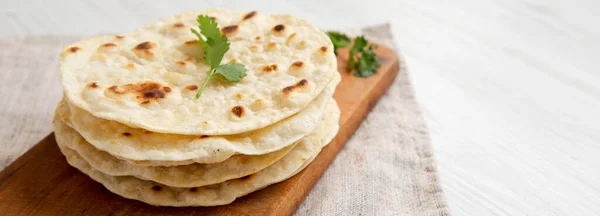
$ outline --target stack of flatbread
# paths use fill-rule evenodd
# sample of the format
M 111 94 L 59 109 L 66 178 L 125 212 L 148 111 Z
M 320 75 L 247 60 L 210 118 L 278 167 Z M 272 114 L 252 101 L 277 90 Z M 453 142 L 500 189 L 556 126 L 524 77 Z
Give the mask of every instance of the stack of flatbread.
M 65 48 L 61 56 L 60 72 L 65 98 L 58 106 L 53 124 L 57 142 L 68 163 L 118 195 L 155 205 L 174 206 L 208 206 L 228 204 L 240 197 L 291 177 L 306 167 L 333 138 L 338 130 L 340 111 L 332 96 L 340 80 L 332 44 L 325 34 L 304 20 L 286 15 L 265 15 L 254 12 L 243 13 L 220 9 L 211 9 L 181 14 L 157 21 L 130 34 L 103 36 L 77 42 Z M 232 83 L 217 75 L 210 81 L 199 99 L 195 97 L 199 87 L 207 77 L 210 68 L 203 62 L 203 52 L 190 28 L 197 27 L 196 19 L 199 14 L 205 14 L 216 20 L 223 34 L 227 36 L 232 45 L 221 63 L 236 62 L 246 65 L 247 74 L 240 82 Z

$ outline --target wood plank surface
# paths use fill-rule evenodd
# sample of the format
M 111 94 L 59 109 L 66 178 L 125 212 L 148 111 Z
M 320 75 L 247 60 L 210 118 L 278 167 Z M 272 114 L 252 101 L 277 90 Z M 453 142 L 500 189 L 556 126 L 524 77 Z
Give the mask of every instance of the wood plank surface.
M 183 214 L 206 215 L 290 215 L 294 213 L 305 197 L 364 119 L 370 110 L 393 82 L 398 72 L 400 62 L 392 50 L 380 45 L 376 52 L 381 59 L 382 65 L 376 75 L 368 78 L 353 77 L 344 66 L 347 59 L 346 51 L 341 50 L 338 59 L 338 69 L 342 76 L 342 80 L 336 90 L 334 97 L 341 108 L 340 130 L 334 139 L 304 171 L 285 181 L 238 199 L 230 205 L 211 207 L 188 207 L 184 208 L 166 207 L 154 207 L 138 201 L 126 199 L 112 193 L 74 168 L 70 167 L 58 149 L 53 134 L 49 135 L 0 173 L 0 212 L 4 215 L 179 215 Z

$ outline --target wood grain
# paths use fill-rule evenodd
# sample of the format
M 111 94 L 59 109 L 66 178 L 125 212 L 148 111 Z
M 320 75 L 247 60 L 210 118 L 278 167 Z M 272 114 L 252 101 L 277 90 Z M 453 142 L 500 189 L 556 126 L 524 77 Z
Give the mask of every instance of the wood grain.
M 0 211 L 5 215 L 132 215 L 177 215 L 181 214 L 218 215 L 292 215 L 308 193 L 372 108 L 394 80 L 398 72 L 399 62 L 393 51 L 380 45 L 376 52 L 381 59 L 382 65 L 376 75 L 368 78 L 353 77 L 344 67 L 347 56 L 343 50 L 338 60 L 342 81 L 336 90 L 334 97 L 341 108 L 340 131 L 334 139 L 304 171 L 285 181 L 239 199 L 230 205 L 204 208 L 198 207 L 192 208 L 155 207 L 136 201 L 123 198 L 110 192 L 77 170 L 69 166 L 57 148 L 53 134 L 49 135 L 0 173 Z

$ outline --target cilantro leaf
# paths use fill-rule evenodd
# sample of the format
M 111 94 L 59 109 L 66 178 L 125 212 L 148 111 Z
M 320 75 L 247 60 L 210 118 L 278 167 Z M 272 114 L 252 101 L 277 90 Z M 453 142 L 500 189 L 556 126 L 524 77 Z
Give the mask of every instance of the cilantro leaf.
M 367 77 L 375 74 L 377 70 L 380 66 L 380 63 L 375 54 L 373 50 L 377 48 L 377 46 L 373 45 L 369 45 L 368 49 L 364 50 L 361 51 L 361 55 L 358 59 L 356 70 L 355 69 L 354 75 L 360 77 Z
M 204 56 L 204 60 L 206 64 L 210 66 L 211 70 L 212 70 L 220 65 L 220 63 L 223 58 L 225 54 L 229 49 L 230 44 L 226 41 L 224 43 L 222 42 L 215 42 L 214 40 L 208 39 L 207 42 L 207 46 L 205 50 Z M 213 42 L 213 44 L 210 43 Z
M 206 39 L 205 41 L 200 35 L 195 32 L 199 39 L 201 45 L 205 51 L 204 60 L 206 64 L 210 66 L 211 71 L 219 65 L 224 55 L 229 49 L 230 44 L 226 36 L 220 33 L 217 23 L 212 19 L 205 15 L 199 15 L 197 19 L 199 26 L 200 32 Z M 191 31 L 194 32 L 195 30 Z
M 370 44 L 367 48 L 368 42 L 364 37 L 365 36 L 360 36 L 355 38 L 353 43 L 349 50 L 347 68 L 350 71 L 354 70 L 354 76 L 361 77 L 366 77 L 374 75 L 381 65 L 380 64 L 379 60 L 374 52 L 377 47 L 378 46 Z M 337 49 L 341 47 L 346 47 L 350 46 L 351 42 L 347 35 L 337 32 L 332 31 L 328 31 L 327 34 L 332 42 L 334 46 L 334 52 L 337 56 Z
M 365 36 L 360 36 L 355 38 L 353 45 L 350 49 L 349 52 L 349 58 L 347 68 L 350 70 L 354 69 L 356 66 L 355 59 L 355 55 L 359 52 L 364 49 L 368 42 L 364 37 Z
M 350 45 L 351 41 L 349 37 L 346 35 L 342 33 L 333 31 L 328 31 L 327 34 L 334 46 L 334 52 L 337 56 L 338 52 L 338 48 L 342 47 L 346 47 Z
M 195 98 L 199 98 L 209 81 L 214 75 L 219 74 L 229 81 L 233 82 L 237 82 L 246 76 L 246 69 L 244 65 L 237 63 L 231 63 L 220 65 L 220 64 L 225 54 L 230 48 L 230 44 L 227 37 L 221 33 L 215 20 L 212 19 L 205 15 L 199 15 L 197 19 L 199 27 L 199 33 L 196 29 L 191 29 L 191 32 L 198 37 L 199 44 L 204 50 L 204 63 L 210 67 L 209 73 L 202 86 L 198 91 Z
M 239 82 L 242 78 L 246 76 L 246 71 L 247 71 L 244 65 L 242 64 L 230 62 L 226 64 L 220 65 L 215 69 L 215 74 L 219 74 L 226 78 L 228 80 L 234 82 Z
M 199 39 L 200 40 L 198 40 L 200 44 L 203 49 L 206 49 L 206 42 L 202 35 L 197 31 L 194 29 L 190 29 L 192 33 L 196 35 Z
M 214 75 L 219 74 L 229 81 L 234 82 L 238 82 L 244 77 L 247 75 L 246 72 L 247 71 L 244 65 L 242 64 L 230 62 L 231 63 L 224 64 L 212 69 L 199 90 L 196 95 L 196 98 L 199 98 L 209 81 Z
M 197 19 L 199 26 L 200 31 L 204 37 L 208 40 L 212 39 L 219 38 L 222 36 L 218 27 L 218 25 L 215 20 L 212 19 L 206 15 L 199 15 Z

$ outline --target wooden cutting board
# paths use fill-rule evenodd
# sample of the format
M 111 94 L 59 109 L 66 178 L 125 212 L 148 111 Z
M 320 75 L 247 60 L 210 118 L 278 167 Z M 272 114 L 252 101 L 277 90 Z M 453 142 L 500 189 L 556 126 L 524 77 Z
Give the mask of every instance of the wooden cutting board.
M 371 109 L 394 81 L 399 69 L 399 61 L 394 52 L 380 44 L 376 52 L 381 59 L 381 67 L 375 75 L 367 78 L 354 77 L 346 70 L 347 49 L 341 49 L 338 58 L 338 69 L 342 76 L 342 80 L 336 90 L 334 97 L 341 108 L 340 130 L 334 139 L 305 170 L 285 181 L 271 186 L 238 199 L 230 205 L 211 207 L 187 207 L 183 208 L 167 207 L 154 207 L 138 201 L 126 199 L 112 193 L 76 169 L 69 166 L 57 147 L 54 136 L 50 134 L 0 173 L 0 215 L 161 215 L 292 215 L 347 141 L 353 134 Z

